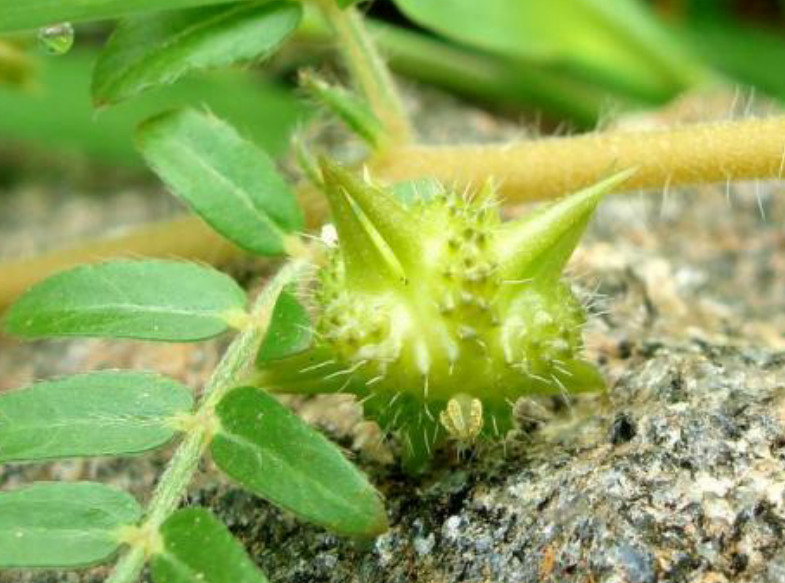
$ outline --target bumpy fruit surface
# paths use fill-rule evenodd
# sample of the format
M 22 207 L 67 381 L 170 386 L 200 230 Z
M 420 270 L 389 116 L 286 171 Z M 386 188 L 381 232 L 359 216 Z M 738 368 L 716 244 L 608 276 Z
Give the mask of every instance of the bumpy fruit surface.
M 583 307 L 560 276 L 601 196 L 626 177 L 621 174 L 539 210 L 518 221 L 501 222 L 493 189 L 487 185 L 473 193 L 460 195 L 429 183 L 415 196 L 406 196 L 359 179 L 345 170 L 325 163 L 322 170 L 338 238 L 305 301 L 313 332 L 293 355 L 260 362 L 263 385 L 282 392 L 350 392 L 359 397 L 368 416 L 399 435 L 408 467 L 416 470 L 445 437 L 470 442 L 480 437 L 503 436 L 512 426 L 512 404 L 523 395 L 552 394 L 602 389 L 602 379 L 593 366 L 581 359 L 581 327 L 585 320 Z

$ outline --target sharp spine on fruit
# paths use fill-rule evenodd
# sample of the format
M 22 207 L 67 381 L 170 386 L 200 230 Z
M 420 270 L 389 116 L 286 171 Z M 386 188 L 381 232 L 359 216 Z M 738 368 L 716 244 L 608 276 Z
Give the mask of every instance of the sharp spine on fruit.
M 487 182 L 475 194 L 414 186 L 400 201 L 394 191 L 373 183 L 367 170 L 363 179 L 323 159 L 321 171 L 337 234 L 337 245 L 325 253 L 325 263 L 316 276 L 312 294 L 304 299 L 314 319 L 313 350 L 323 360 L 304 367 L 301 355 L 294 373 L 281 369 L 282 386 L 294 386 L 297 370 L 310 391 L 318 391 L 311 373 L 325 368 L 325 389 L 355 392 L 367 414 L 386 428 L 399 432 L 410 468 L 419 467 L 439 441 L 451 436 L 466 444 L 482 437 L 501 436 L 512 426 L 512 401 L 527 394 L 564 394 L 578 390 L 597 390 L 603 386 L 599 372 L 580 358 L 582 347 L 580 332 L 586 314 L 578 298 L 561 279 L 565 265 L 602 196 L 628 176 L 623 172 L 518 220 L 502 224 L 492 184 Z M 276 370 L 264 371 L 265 382 L 274 383 Z M 411 193 L 429 192 L 413 201 Z

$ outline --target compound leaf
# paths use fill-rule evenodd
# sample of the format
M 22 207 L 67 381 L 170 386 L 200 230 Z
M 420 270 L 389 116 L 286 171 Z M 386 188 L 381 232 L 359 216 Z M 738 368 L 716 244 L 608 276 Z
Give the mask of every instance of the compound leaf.
M 175 194 L 189 204 L 203 219 L 224 236 L 249 251 L 263 255 L 274 255 L 285 253 L 285 233 L 302 228 L 302 215 L 292 190 L 278 172 L 269 156 L 239 135 L 231 126 L 211 115 L 185 109 L 163 114 L 143 124 L 139 132 L 139 146 L 146 161 Z
M 163 542 L 161 551 L 151 559 L 152 576 L 155 583 L 267 583 L 267 580 L 250 559 L 243 547 L 214 515 L 205 509 L 193 507 L 177 511 L 165 521 L 159 530 Z
M 116 103 L 156 86 L 170 84 L 193 70 L 221 67 L 267 57 L 272 54 L 297 26 L 302 16 L 302 8 L 299 4 L 277 0 L 265 2 L 244 2 L 232 5 L 190 9 L 146 16 L 121 23 L 100 55 L 95 67 L 92 92 L 95 105 Z
M 117 534 L 120 527 L 133 525 L 141 518 L 141 510 L 135 499 L 126 493 L 101 484 L 85 482 L 76 483 L 42 482 L 18 490 L 0 493 L 0 567 L 74 567 L 99 562 L 111 556 L 120 544 Z
M 115 455 L 137 453 L 157 447 L 167 442 L 175 432 L 171 421 L 176 415 L 186 413 L 192 408 L 193 400 L 189 389 L 166 377 L 148 373 L 107 371 L 77 375 L 57 380 L 37 383 L 26 389 L 0 394 L 0 462 L 37 460 L 84 456 Z
M 221 469 L 250 491 L 303 518 L 340 534 L 366 537 L 380 534 L 387 529 L 387 520 L 380 497 L 361 472 L 346 460 L 336 446 L 265 392 L 257 388 L 243 387 L 232 391 L 224 397 L 216 410 L 221 426 L 211 445 L 212 456 Z
M 5 328 L 8 333 L 26 338 L 81 336 L 127 338 L 166 341 L 193 341 L 209 338 L 227 331 L 229 321 L 235 321 L 243 312 L 246 301 L 245 293 L 231 278 L 215 270 L 192 263 L 167 260 L 118 260 L 98 264 L 81 266 L 53 276 L 34 286 L 14 304 L 7 315 Z

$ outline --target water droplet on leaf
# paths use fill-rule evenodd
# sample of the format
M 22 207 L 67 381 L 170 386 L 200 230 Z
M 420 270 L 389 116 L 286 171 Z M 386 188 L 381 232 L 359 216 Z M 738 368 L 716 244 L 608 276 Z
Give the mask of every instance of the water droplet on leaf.
M 67 53 L 73 45 L 74 41 L 74 29 L 70 22 L 64 22 L 40 28 L 38 32 L 38 42 L 45 52 L 51 55 L 62 55 Z

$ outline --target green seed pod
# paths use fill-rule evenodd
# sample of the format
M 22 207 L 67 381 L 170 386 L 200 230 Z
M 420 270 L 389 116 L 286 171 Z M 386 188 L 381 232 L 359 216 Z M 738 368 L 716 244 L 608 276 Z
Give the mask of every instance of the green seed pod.
M 455 194 L 430 183 L 426 196 L 397 196 L 393 190 L 376 186 L 324 161 L 321 170 L 339 241 L 329 255 L 307 303 L 313 325 L 311 346 L 283 359 L 260 361 L 259 382 L 275 391 L 305 393 L 348 392 L 360 398 L 367 416 L 400 436 L 407 468 L 415 471 L 425 463 L 436 445 L 448 437 L 469 443 L 480 437 L 502 437 L 512 426 L 512 404 L 521 396 L 598 390 L 604 387 L 599 371 L 582 359 L 581 327 L 586 318 L 581 304 L 561 278 L 562 272 L 601 197 L 629 176 L 624 172 L 513 222 L 501 222 L 493 189 L 487 184 L 472 196 Z

